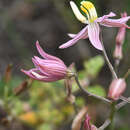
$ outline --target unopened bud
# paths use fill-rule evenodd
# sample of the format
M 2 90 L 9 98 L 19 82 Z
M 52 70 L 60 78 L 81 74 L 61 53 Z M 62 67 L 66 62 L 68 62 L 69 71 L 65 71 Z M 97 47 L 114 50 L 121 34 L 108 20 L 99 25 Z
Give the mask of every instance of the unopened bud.
M 86 118 L 84 122 L 84 129 L 87 130 L 97 130 L 97 127 L 94 125 L 90 123 L 90 117 L 87 113 Z
M 98 130 L 96 126 L 95 125 L 91 125 L 91 130 Z
M 119 60 L 122 59 L 123 55 L 122 50 L 122 45 L 118 45 L 118 43 L 115 47 L 114 54 L 113 53 L 114 58 L 119 59 Z
M 86 114 L 88 109 L 87 107 L 83 107 L 79 112 L 74 119 L 72 123 L 72 130 L 80 130 L 82 125 L 82 120 Z
M 119 60 L 122 59 L 123 55 L 122 54 L 122 45 L 123 45 L 126 33 L 126 28 L 124 27 L 120 27 L 118 33 L 116 37 L 116 43 L 114 52 L 113 56 L 114 54 L 114 58 L 119 59 Z M 122 19 L 123 17 L 127 17 L 127 13 L 125 12 L 121 14 Z
M 116 44 L 123 44 L 125 37 L 126 32 L 126 28 L 124 27 L 120 27 L 120 28 L 116 37 Z M 127 17 L 127 13 L 125 12 L 121 14 L 122 19 L 123 17 Z
M 109 88 L 108 97 L 113 100 L 118 100 L 124 91 L 125 91 L 126 87 L 126 83 L 124 79 L 122 78 L 118 78 L 120 79 L 114 79 L 110 85 Z

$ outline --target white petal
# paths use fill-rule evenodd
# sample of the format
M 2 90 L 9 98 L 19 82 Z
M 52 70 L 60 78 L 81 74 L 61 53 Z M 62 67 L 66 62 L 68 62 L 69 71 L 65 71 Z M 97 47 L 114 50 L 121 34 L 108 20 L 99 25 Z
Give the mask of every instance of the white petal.
M 33 71 L 31 72 L 36 78 L 41 79 L 46 78 L 46 76 L 39 75 L 39 74 Z
M 88 22 L 85 16 L 82 15 L 79 10 L 75 3 L 72 1 L 70 1 L 70 4 L 73 11 L 77 19 L 83 23 L 87 24 Z

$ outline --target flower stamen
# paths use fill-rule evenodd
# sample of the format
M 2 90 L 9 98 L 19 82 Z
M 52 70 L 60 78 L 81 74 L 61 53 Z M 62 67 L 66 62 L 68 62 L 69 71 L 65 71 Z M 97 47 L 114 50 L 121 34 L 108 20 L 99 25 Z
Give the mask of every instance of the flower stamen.
M 80 9 L 81 7 L 81 9 L 87 16 L 89 22 L 91 23 L 95 21 L 98 17 L 97 18 L 97 13 L 95 8 L 93 4 L 91 2 L 87 1 L 82 1 L 81 4 Z

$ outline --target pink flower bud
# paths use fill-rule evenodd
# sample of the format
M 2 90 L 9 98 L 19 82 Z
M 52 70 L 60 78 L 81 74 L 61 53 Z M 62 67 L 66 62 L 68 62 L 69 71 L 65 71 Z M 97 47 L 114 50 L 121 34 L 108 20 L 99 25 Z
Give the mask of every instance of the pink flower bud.
M 123 55 L 122 50 L 122 45 L 118 45 L 118 43 L 115 47 L 114 54 L 113 53 L 114 57 L 114 58 L 118 59 L 122 59 Z
M 126 83 L 124 79 L 122 78 L 118 78 L 120 79 L 114 79 L 110 85 L 108 95 L 109 98 L 113 100 L 118 100 L 119 98 L 125 90 L 126 88 Z
M 90 123 L 90 117 L 87 113 L 86 118 L 84 122 L 84 129 L 87 130 L 97 130 L 97 127 L 95 125 L 91 124 Z
M 28 70 L 30 71 L 22 70 L 20 70 L 30 77 L 34 79 L 46 82 L 51 82 L 66 78 L 67 77 L 72 76 L 73 74 L 66 66 L 62 60 L 57 57 L 50 55 L 43 51 L 39 44 L 38 40 L 36 43 L 36 45 L 37 49 L 40 54 L 44 59 L 42 59 L 36 56 L 35 55 L 33 59 L 32 57 L 32 62 L 34 63 L 35 67 L 35 68 Z
M 114 53 L 114 57 L 118 59 L 122 59 L 122 55 L 123 57 L 122 52 L 122 45 L 123 45 L 126 33 L 126 27 L 120 27 L 118 33 L 116 37 L 116 44 Z M 127 17 L 127 13 L 125 12 L 121 14 L 121 16 L 122 18 Z
M 116 37 L 116 44 L 123 44 L 125 37 L 126 32 L 126 28 L 124 27 L 120 27 L 118 33 Z M 123 17 L 127 17 L 127 13 L 125 12 L 121 14 L 122 19 Z

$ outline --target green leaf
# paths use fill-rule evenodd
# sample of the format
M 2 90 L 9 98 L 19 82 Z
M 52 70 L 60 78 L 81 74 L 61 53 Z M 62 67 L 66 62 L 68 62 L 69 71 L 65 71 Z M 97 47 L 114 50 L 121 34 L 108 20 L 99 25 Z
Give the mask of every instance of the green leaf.
M 106 97 L 106 93 L 103 87 L 99 86 L 100 85 L 96 85 L 94 86 L 89 86 L 87 89 L 88 91 L 94 94 L 99 96 Z
M 78 73 L 78 77 L 80 80 L 86 78 L 87 74 L 86 75 L 86 71 L 82 70 L 84 71 L 79 71 Z
M 44 124 L 40 126 L 38 130 L 52 130 L 52 128 L 51 124 L 47 123 L 44 123 Z
M 81 107 L 85 105 L 85 100 L 81 97 L 77 97 L 76 100 L 76 105 L 80 107 Z
M 99 55 L 95 57 L 90 59 L 90 60 L 84 63 L 84 66 L 87 72 L 88 76 L 96 78 L 95 77 L 97 76 L 104 64 L 104 60 L 102 56 Z
M 125 124 L 125 126 L 118 129 L 119 130 L 129 130 L 129 126 L 126 126 Z

